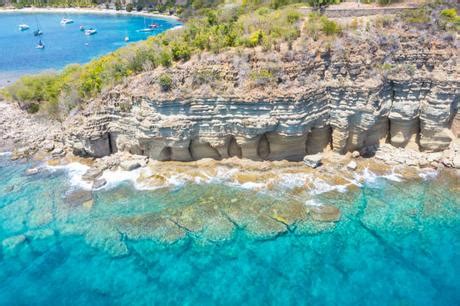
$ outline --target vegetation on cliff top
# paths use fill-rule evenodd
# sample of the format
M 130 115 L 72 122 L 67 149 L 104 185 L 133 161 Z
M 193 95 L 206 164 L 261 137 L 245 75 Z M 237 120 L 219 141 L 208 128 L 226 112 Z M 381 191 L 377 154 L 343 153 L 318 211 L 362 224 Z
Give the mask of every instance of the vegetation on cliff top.
M 290 47 L 302 32 L 314 40 L 324 37 L 333 37 L 340 34 L 344 30 L 338 23 L 323 16 L 312 14 L 305 16 L 293 5 L 282 6 L 287 0 L 274 0 L 263 4 L 258 0 L 245 0 L 242 5 L 232 4 L 223 5 L 216 9 L 201 9 L 199 15 L 190 18 L 182 28 L 169 31 L 144 41 L 129 45 L 92 61 L 84 65 L 70 65 L 60 72 L 26 76 L 4 90 L 3 94 L 32 113 L 41 110 L 55 117 L 64 117 L 69 111 L 78 106 L 84 101 L 98 94 L 105 88 L 109 88 L 120 82 L 126 77 L 161 66 L 168 67 L 175 63 L 189 60 L 192 55 L 204 51 L 218 53 L 229 48 L 258 48 L 264 51 L 279 50 L 281 43 Z M 451 28 L 453 24 L 458 26 L 458 17 L 455 10 L 447 9 L 440 13 L 440 19 L 444 24 L 444 28 Z M 405 17 L 410 24 L 412 19 L 424 19 L 432 11 L 429 7 Z M 270 81 L 269 71 L 262 70 L 252 76 L 256 84 Z M 159 82 L 163 91 L 168 91 L 172 86 L 170 77 L 165 75 Z

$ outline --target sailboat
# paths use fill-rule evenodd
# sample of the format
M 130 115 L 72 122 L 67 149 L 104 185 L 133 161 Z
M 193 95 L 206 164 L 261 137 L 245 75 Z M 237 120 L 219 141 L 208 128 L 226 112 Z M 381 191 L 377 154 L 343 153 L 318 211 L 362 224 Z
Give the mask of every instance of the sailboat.
M 39 40 L 38 44 L 36 45 L 36 49 L 43 49 L 45 48 L 45 44 L 41 41 L 43 40 Z
M 144 28 L 137 31 L 140 32 L 150 32 L 154 31 L 154 28 L 150 26 L 147 27 L 146 22 L 145 16 L 144 19 Z
M 39 36 L 43 35 L 43 33 L 40 29 L 39 22 L 38 24 L 38 20 L 36 17 L 36 21 L 37 29 L 33 32 L 34 36 Z
M 64 25 L 74 23 L 74 21 L 72 19 L 68 18 L 62 18 L 60 22 L 61 25 Z
M 97 30 L 92 28 L 90 28 L 84 31 L 85 35 L 89 36 L 92 35 L 96 34 L 97 32 Z

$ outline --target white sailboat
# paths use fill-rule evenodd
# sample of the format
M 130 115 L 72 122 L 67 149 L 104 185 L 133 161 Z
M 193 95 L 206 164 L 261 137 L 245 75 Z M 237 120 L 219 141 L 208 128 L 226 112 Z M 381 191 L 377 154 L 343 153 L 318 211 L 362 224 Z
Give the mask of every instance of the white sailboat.
M 68 18 L 62 18 L 60 22 L 61 25 L 64 25 L 74 23 L 74 21 L 72 19 Z
M 138 32 L 150 32 L 154 31 L 154 27 L 151 26 L 151 25 L 147 27 L 146 22 L 145 16 L 144 18 L 144 27 L 143 29 L 139 29 Z
M 97 30 L 92 28 L 88 28 L 90 29 L 84 31 L 85 35 L 89 36 L 92 35 L 96 34 L 97 32 Z
M 39 40 L 38 44 L 36 45 L 36 49 L 43 49 L 45 48 L 45 44 L 41 41 L 43 40 Z
M 38 22 L 38 20 L 39 19 L 35 18 L 36 22 L 36 27 L 37 25 L 36 31 L 35 29 L 33 33 L 34 35 L 35 36 L 39 36 L 43 35 L 43 33 L 40 28 L 40 26 Z
M 19 26 L 19 30 L 22 31 L 28 30 L 30 28 L 29 25 L 25 24 L 20 24 Z

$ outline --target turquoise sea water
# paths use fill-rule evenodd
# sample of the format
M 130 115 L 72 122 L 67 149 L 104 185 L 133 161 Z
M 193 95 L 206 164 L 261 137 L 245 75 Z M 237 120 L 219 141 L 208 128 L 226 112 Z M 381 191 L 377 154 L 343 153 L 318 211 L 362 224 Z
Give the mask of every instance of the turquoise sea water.
M 381 179 L 345 193 L 330 192 L 319 195 L 317 200 L 340 208 L 343 216 L 338 223 L 322 222 L 292 226 L 284 232 L 262 226 L 255 231 L 251 220 L 246 226 L 234 226 L 223 234 L 221 224 L 210 223 L 215 217 L 210 208 L 225 207 L 225 211 L 234 215 L 231 207 L 239 205 L 238 209 L 247 212 L 256 207 L 278 205 L 274 196 L 217 184 L 188 184 L 172 189 L 160 189 L 152 191 L 136 191 L 130 184 L 122 184 L 114 189 L 94 192 L 93 205 L 65 202 L 64 197 L 72 187 L 65 171 L 42 171 L 39 175 L 27 176 L 23 173 L 31 164 L 8 161 L 7 157 L 0 157 L 0 240 L 3 244 L 0 259 L 0 305 L 217 305 L 458 305 L 460 301 L 460 215 L 460 194 L 458 179 L 442 174 L 433 180 L 410 182 L 397 182 Z M 191 226 L 182 234 L 167 226 L 166 216 L 177 216 L 193 215 L 190 224 L 207 224 L 199 230 Z M 281 198 L 281 204 L 289 202 Z
M 36 72 L 46 69 L 59 69 L 70 63 L 84 63 L 96 57 L 107 53 L 125 45 L 124 37 L 129 36 L 131 43 L 149 37 L 181 24 L 173 19 L 149 18 L 138 16 L 91 14 L 33 13 L 1 13 L 0 18 L 0 79 L 13 78 L 23 74 Z M 36 45 L 39 39 L 32 34 L 37 27 L 37 23 L 44 34 L 40 37 L 46 46 L 44 50 L 36 49 Z M 92 27 L 97 29 L 97 35 L 87 36 L 79 30 L 80 24 L 87 28 Z M 136 31 L 154 22 L 159 26 L 152 32 L 144 33 Z M 60 20 L 64 17 L 74 19 L 74 24 L 61 25 Z M 24 31 L 19 31 L 18 24 L 28 24 L 31 29 Z

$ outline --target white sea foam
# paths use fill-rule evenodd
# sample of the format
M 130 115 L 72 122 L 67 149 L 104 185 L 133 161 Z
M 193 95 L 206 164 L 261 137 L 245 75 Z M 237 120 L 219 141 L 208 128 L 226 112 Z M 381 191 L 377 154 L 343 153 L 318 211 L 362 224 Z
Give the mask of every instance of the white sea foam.
M 0 156 L 10 156 L 12 153 L 13 152 L 0 152 Z
M 131 171 L 117 170 L 113 171 L 109 170 L 104 171 L 101 178 L 105 179 L 107 183 L 102 189 L 110 189 L 115 187 L 119 185 L 120 183 L 128 181 L 134 185 L 136 189 L 143 189 L 144 186 L 142 184 L 138 184 L 137 181 L 143 171 L 143 168 L 139 168 Z
M 388 180 L 389 180 L 397 182 L 401 182 L 403 181 L 403 177 L 399 174 L 395 172 L 395 168 L 393 166 L 391 173 L 389 174 L 383 175 L 382 177 Z
M 52 171 L 59 170 L 65 170 L 69 178 L 69 182 L 71 186 L 78 187 L 84 189 L 91 189 L 92 187 L 92 183 L 84 180 L 83 181 L 82 177 L 86 172 L 89 168 L 89 166 L 81 164 L 81 163 L 74 162 L 69 164 L 61 166 L 46 166 L 46 168 Z
M 332 192 L 330 191 L 346 192 L 347 190 L 347 186 L 345 185 L 332 185 L 321 179 L 314 179 L 310 182 L 313 184 L 314 188 L 311 189 L 310 194 L 313 195 L 318 195 L 323 193 Z
M 307 174 L 298 173 L 294 174 L 290 173 L 292 174 L 282 174 L 278 182 L 279 186 L 282 187 L 292 189 L 292 188 L 303 187 L 307 182 L 311 181 L 311 175 Z
M 307 206 L 322 206 L 323 204 L 316 199 L 310 199 L 306 201 L 305 204 Z
M 435 178 L 436 178 L 439 173 L 437 170 L 431 168 L 427 168 L 425 169 L 421 169 L 418 175 L 424 180 L 431 180 Z

